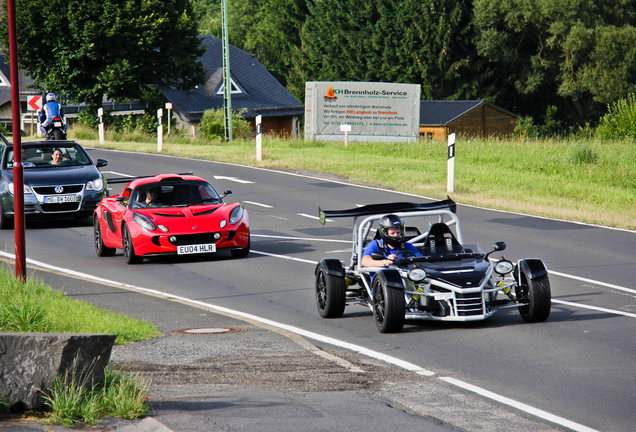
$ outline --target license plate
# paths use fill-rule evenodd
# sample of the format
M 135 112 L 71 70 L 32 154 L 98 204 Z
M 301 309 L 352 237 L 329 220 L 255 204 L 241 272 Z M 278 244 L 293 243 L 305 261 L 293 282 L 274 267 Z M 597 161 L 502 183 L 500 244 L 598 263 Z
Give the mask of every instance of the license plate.
M 178 246 L 178 255 L 190 254 L 205 253 L 211 253 L 216 252 L 216 245 L 213 243 L 209 244 L 185 245 Z
M 44 196 L 44 203 L 47 204 L 59 203 L 76 202 L 80 199 L 77 195 L 60 195 L 58 196 Z
M 61 128 L 62 126 L 62 122 L 56 121 L 58 122 L 53 122 L 53 126 L 56 127 Z
M 443 294 L 436 293 L 434 296 L 434 300 L 439 301 L 445 300 L 449 300 L 453 299 L 453 294 L 451 293 L 441 293 Z

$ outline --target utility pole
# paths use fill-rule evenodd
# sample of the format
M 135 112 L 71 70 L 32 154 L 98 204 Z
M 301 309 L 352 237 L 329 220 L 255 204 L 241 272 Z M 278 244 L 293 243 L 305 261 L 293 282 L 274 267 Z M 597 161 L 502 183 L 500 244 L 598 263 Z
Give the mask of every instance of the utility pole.
M 11 90 L 12 120 L 13 130 L 13 144 L 14 164 L 13 169 L 14 191 L 14 219 L 15 241 L 15 256 L 16 278 L 22 281 L 26 281 L 25 225 L 24 204 L 24 182 L 21 151 L 22 147 L 21 142 L 20 108 L 19 89 L 19 68 L 17 46 L 16 15 L 15 6 L 15 0 L 7 0 L 7 8 L 9 35 Z
M 231 80 L 230 67 L 229 44 L 228 30 L 227 11 L 227 0 L 222 0 L 222 25 L 223 59 L 224 107 L 225 135 L 226 141 L 233 141 L 232 124 L 231 97 Z

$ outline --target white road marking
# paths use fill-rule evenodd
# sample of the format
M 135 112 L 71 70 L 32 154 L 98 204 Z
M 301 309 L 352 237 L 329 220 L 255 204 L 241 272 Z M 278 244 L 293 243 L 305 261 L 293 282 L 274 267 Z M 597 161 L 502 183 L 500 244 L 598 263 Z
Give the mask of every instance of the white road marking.
M 478 394 L 485 397 L 503 404 L 507 405 L 535 416 L 565 427 L 578 432 L 599 432 L 596 430 L 585 426 L 528 405 L 489 391 L 459 380 L 449 377 L 439 377 L 439 379 L 448 383 Z
M 245 203 L 254 205 L 266 208 L 273 208 L 273 206 L 261 203 L 250 201 L 243 201 L 241 202 L 245 204 Z
M 554 303 L 560 304 L 586 309 L 595 310 L 601 312 L 612 314 L 621 315 L 629 317 L 633 317 L 636 318 L 636 314 L 634 313 L 625 312 L 616 310 L 610 309 L 589 305 L 578 303 L 576 303 L 555 299 L 550 300 Z
M 213 177 L 217 180 L 225 180 L 239 183 L 246 184 L 250 184 L 254 183 L 254 182 L 246 180 L 243 180 L 235 177 L 223 176 L 215 176 Z
M 128 178 L 136 177 L 135 176 L 118 172 L 112 171 L 102 171 L 103 174 L 107 173 L 116 175 Z
M 590 279 L 563 273 L 548 270 L 549 274 L 563 277 L 581 281 L 610 288 L 623 291 L 628 292 L 632 294 L 636 294 L 636 290 L 634 289 L 624 287 L 612 284 L 602 282 Z
M 302 213 L 298 213 L 298 215 L 304 217 L 316 220 L 320 220 L 321 219 L 317 216 L 310 215 Z M 325 219 L 326 222 L 334 222 L 334 220 L 330 219 Z
M 252 232 L 251 237 L 273 238 L 287 240 L 308 240 L 308 238 L 302 237 L 280 236 L 273 235 L 253 234 Z M 311 241 L 324 242 L 352 243 L 350 241 L 346 240 L 330 239 L 326 239 L 312 238 Z

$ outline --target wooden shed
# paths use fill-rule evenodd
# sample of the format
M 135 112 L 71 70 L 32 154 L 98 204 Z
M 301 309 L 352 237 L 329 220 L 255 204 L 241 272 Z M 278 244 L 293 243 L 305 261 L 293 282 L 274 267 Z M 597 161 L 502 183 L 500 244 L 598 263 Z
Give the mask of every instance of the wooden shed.
M 477 136 L 481 137 L 509 135 L 513 133 L 518 115 L 483 100 L 471 101 L 465 100 L 461 101 L 423 100 L 420 103 L 420 137 L 431 140 L 440 141 L 446 141 L 449 134 L 455 133 L 464 136 Z

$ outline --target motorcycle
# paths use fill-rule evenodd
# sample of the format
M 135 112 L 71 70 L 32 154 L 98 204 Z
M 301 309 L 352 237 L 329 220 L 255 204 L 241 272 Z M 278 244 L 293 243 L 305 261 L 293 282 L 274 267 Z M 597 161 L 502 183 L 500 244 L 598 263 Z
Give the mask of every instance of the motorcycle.
M 45 127 L 45 140 L 67 140 L 67 135 L 64 123 L 61 117 L 55 116 L 51 121 L 48 126 Z

